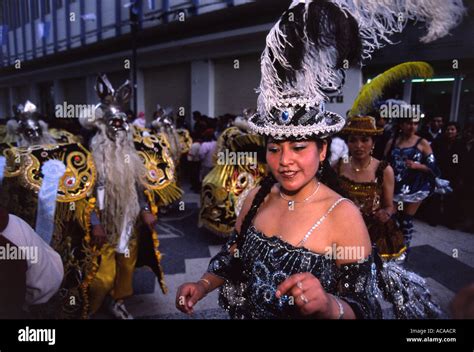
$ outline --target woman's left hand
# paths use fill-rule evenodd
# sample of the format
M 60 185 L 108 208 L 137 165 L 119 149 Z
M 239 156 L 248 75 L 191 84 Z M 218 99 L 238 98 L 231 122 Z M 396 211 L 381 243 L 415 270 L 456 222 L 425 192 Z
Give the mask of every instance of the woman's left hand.
M 283 295 L 293 296 L 293 301 L 296 307 L 303 316 L 309 316 L 314 315 L 319 318 L 328 319 L 336 319 L 338 314 L 334 311 L 334 298 L 324 290 L 320 282 L 315 276 L 310 273 L 298 273 L 289 277 L 278 286 L 276 293 L 276 297 L 279 298 Z

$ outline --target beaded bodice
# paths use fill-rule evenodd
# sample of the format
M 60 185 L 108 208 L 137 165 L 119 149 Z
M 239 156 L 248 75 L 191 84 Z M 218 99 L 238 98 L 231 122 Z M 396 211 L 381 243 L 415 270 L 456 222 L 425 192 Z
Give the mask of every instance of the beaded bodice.
M 376 175 L 375 180 L 371 182 L 356 182 L 343 175 L 339 175 L 339 184 L 346 194 L 359 208 L 364 215 L 368 216 L 381 207 L 381 200 L 383 193 L 383 173 L 388 164 L 386 161 L 382 161 L 377 168 L 375 175 Z

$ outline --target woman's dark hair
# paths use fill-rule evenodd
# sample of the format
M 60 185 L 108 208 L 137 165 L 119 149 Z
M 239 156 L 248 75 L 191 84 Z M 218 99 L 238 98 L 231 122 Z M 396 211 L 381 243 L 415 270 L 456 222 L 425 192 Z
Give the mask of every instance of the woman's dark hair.
M 444 131 L 446 131 L 446 129 L 450 126 L 454 126 L 459 133 L 460 131 L 460 126 L 457 122 L 451 121 L 450 121 L 445 124 Z
M 401 133 L 401 123 L 404 121 L 398 121 L 394 126 L 394 131 L 391 138 L 392 140 L 390 147 L 389 151 L 388 149 L 388 154 L 383 156 L 383 160 L 385 160 L 390 163 L 391 163 L 391 153 L 395 146 L 397 139 L 400 137 Z
M 252 204 L 243 221 L 241 227 L 240 232 L 237 238 L 237 247 L 240 249 L 245 235 L 248 229 L 260 206 L 263 202 L 266 196 L 270 193 L 271 189 L 276 182 L 276 181 L 272 174 L 267 175 L 269 176 L 264 177 L 260 184 L 260 188 L 254 198 Z
M 251 206 L 242 223 L 240 232 L 237 238 L 237 245 L 240 249 L 244 236 L 248 229 L 260 206 L 268 194 L 270 193 L 271 189 L 276 182 L 276 180 L 271 173 L 261 180 L 260 188 L 254 198 Z M 328 137 L 326 140 L 328 142 L 328 146 L 325 160 L 320 164 L 317 176 L 320 182 L 324 184 L 344 197 L 345 195 L 338 181 L 338 176 L 329 163 L 330 157 L 330 147 L 331 141 Z M 321 139 L 313 138 L 315 139 L 309 139 L 316 142 L 318 149 L 322 148 L 325 140 Z M 268 137 L 265 138 L 266 144 L 268 143 Z

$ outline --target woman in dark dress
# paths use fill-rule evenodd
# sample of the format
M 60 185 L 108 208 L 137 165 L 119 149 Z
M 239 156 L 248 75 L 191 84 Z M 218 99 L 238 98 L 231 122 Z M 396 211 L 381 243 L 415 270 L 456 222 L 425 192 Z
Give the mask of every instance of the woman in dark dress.
M 192 313 L 196 303 L 212 290 L 220 288 L 219 302 L 233 318 L 256 319 L 308 318 L 345 319 L 382 317 L 381 301 L 385 299 L 392 303 L 394 315 L 398 317 L 434 317 L 438 312 L 430 300 L 422 279 L 390 263 L 377 266 L 371 253 L 371 242 L 361 214 L 356 206 L 324 184 L 326 172 L 332 171 L 322 164 L 327 158 L 327 138 L 343 128 L 345 121 L 341 116 L 325 110 L 323 95 L 316 93 L 341 87 L 344 75 L 339 69 L 344 61 L 357 62 L 357 50 L 360 46 L 357 24 L 350 14 L 341 12 L 335 4 L 324 1 L 294 2 L 290 11 L 286 12 L 267 37 L 267 46 L 262 57 L 262 78 L 257 113 L 249 119 L 250 130 L 266 137 L 266 159 L 270 173 L 247 197 L 239 214 L 233 234 L 221 251 L 211 260 L 207 272 L 196 282 L 185 283 L 178 288 L 175 305 L 181 312 Z M 329 60 L 322 63 L 314 60 Z

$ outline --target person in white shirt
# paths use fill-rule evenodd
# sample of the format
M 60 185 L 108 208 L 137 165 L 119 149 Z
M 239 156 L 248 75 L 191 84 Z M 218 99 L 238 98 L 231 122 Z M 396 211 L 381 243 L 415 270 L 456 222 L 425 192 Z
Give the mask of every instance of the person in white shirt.
M 60 255 L 55 251 L 22 219 L 9 213 L 4 209 L 0 207 L 0 313 L 0 317 L 7 318 L 17 318 L 22 316 L 22 307 L 45 303 L 49 301 L 59 289 L 64 276 L 64 270 Z
M 137 117 L 138 118 L 134 119 L 133 124 L 134 125 L 141 128 L 145 128 L 146 124 L 145 112 L 140 112 Z

